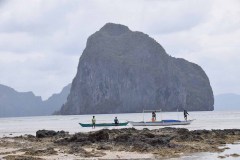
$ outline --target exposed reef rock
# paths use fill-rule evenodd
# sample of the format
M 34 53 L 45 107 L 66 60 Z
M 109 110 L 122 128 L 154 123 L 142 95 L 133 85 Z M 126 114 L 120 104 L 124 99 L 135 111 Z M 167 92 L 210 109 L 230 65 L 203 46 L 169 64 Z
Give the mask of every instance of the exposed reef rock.
M 147 35 L 141 32 L 132 32 L 128 27 L 118 24 L 108 23 L 95 33 L 88 38 L 87 45 L 81 56 L 76 76 L 73 81 L 70 93 L 67 101 L 60 110 L 60 114 L 81 114 L 104 113 L 142 112 L 143 109 L 161 109 L 164 111 L 173 111 L 186 109 L 189 110 L 201 111 L 206 110 L 206 111 L 213 110 L 213 105 L 214 101 L 212 89 L 208 77 L 200 66 L 182 59 L 169 56 L 161 45 Z
M 120 157 L 113 157 L 114 153 L 118 155 L 122 154 L 129 156 L 122 159 L 130 159 L 131 159 L 130 155 L 137 154 L 141 156 L 133 159 L 146 159 L 142 157 L 145 153 L 149 155 L 147 159 L 164 159 L 182 156 L 200 152 L 222 152 L 222 156 L 225 150 L 229 149 L 226 144 L 236 144 L 240 138 L 240 129 L 209 130 L 195 130 L 191 131 L 184 128 L 170 128 L 165 128 L 150 130 L 146 128 L 140 130 L 132 128 L 114 129 L 111 130 L 107 129 L 83 133 L 67 134 L 67 132 L 61 131 L 43 130 L 37 131 L 36 136 L 40 133 L 46 134 L 46 136 L 37 137 L 28 135 L 11 138 L 4 137 L 0 139 L 0 160 L 3 157 L 8 160 L 19 159 L 24 160 L 28 159 L 32 160 L 39 159 L 78 159 L 98 157 L 102 159 L 121 159 Z M 225 157 L 239 157 L 238 153 L 233 153 L 230 155 L 225 155 Z M 3 152 L 1 151 L 7 148 L 8 152 Z

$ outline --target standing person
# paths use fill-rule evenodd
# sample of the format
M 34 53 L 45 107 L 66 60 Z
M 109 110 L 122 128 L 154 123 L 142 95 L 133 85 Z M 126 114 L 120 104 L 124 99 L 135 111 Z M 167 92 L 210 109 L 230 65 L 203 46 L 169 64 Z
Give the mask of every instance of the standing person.
M 115 116 L 114 122 L 116 126 L 119 124 L 118 118 L 116 117 Z
M 152 112 L 152 122 L 155 122 L 156 120 L 156 113 L 154 112 Z
M 95 116 L 93 116 L 92 121 L 92 128 L 95 128 L 96 122 Z
M 187 115 L 189 115 L 187 111 L 185 109 L 184 112 L 184 118 L 187 122 Z

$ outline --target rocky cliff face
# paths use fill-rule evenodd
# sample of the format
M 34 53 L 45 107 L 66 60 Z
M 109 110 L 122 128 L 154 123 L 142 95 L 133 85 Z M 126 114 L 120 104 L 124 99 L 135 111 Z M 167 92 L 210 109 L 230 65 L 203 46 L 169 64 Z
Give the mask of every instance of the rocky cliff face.
M 67 101 L 60 111 L 61 114 L 76 114 L 107 113 L 140 112 L 144 109 L 161 109 L 165 111 L 173 111 L 185 109 L 190 110 L 213 110 L 213 93 L 207 76 L 200 66 L 182 59 L 172 57 L 167 54 L 161 45 L 144 33 L 131 31 L 128 27 L 117 24 L 108 23 L 95 33 L 88 38 L 87 44 L 80 59 L 77 74 L 73 81 L 71 90 Z

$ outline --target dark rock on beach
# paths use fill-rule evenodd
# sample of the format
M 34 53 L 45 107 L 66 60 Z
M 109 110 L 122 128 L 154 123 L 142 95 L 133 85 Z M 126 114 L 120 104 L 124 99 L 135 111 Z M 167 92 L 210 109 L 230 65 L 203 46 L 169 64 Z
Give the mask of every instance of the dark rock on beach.
M 151 130 L 147 129 L 138 130 L 133 128 L 115 129 L 110 130 L 106 129 L 84 133 L 69 134 L 63 131 L 41 130 L 36 132 L 36 137 L 25 135 L 27 136 L 10 137 L 0 138 L 0 148 L 10 148 L 12 149 L 5 152 L 0 152 L 0 158 L 3 157 L 6 159 L 13 160 L 17 159 L 21 160 L 26 159 L 32 160 L 39 159 L 46 157 L 54 157 L 56 158 L 61 155 L 64 155 L 63 159 L 68 159 L 64 156 L 79 158 L 87 158 L 102 157 L 112 152 L 119 153 L 119 151 L 129 153 L 130 152 L 154 155 L 154 157 L 158 159 L 170 157 L 174 157 L 189 153 L 204 152 L 222 152 L 226 149 L 225 144 L 232 144 L 240 141 L 240 129 L 209 130 L 199 130 L 189 131 L 188 129 L 180 128 L 171 128 L 167 127 L 165 128 Z M 231 156 L 238 156 L 237 153 Z
M 70 147 L 70 152 L 77 152 L 81 153 L 86 156 L 90 154 L 82 148 L 87 147 L 92 147 L 98 150 L 102 151 L 109 150 L 113 151 L 116 150 L 136 152 L 143 153 L 155 153 L 164 156 L 169 156 L 166 154 L 179 154 L 182 152 L 203 152 L 205 151 L 220 152 L 224 150 L 217 147 L 228 143 L 232 143 L 236 140 L 240 140 L 240 129 L 210 130 L 200 130 L 190 131 L 184 128 L 171 128 L 167 127 L 165 128 L 152 130 L 146 129 L 141 130 L 137 130 L 133 128 L 115 129 L 111 130 L 105 129 L 93 132 L 85 133 L 76 133 L 76 134 L 54 140 L 55 144 L 59 145 L 68 146 Z M 194 147 L 191 146 L 194 144 Z
M 40 130 L 36 132 L 36 137 L 39 138 L 54 137 L 55 136 L 64 137 L 69 134 L 67 133 L 69 132 L 62 131 L 58 131 L 58 132 L 51 130 Z
M 76 76 L 73 81 L 70 93 L 66 102 L 60 110 L 60 114 L 82 114 L 113 113 L 140 112 L 144 109 L 161 109 L 164 111 L 176 111 L 185 109 L 199 111 L 212 111 L 214 102 L 212 89 L 207 75 L 199 65 L 192 63 L 180 58 L 175 58 L 168 55 L 162 46 L 148 35 L 141 32 L 133 32 L 126 26 L 118 24 L 108 23 L 95 33 L 88 38 L 86 47 L 80 59 Z
M 109 135 L 108 130 L 102 130 L 89 134 L 88 138 L 91 142 L 95 142 L 108 141 L 109 139 Z
M 25 153 L 25 155 L 42 156 L 51 155 L 55 155 L 58 153 L 53 149 L 55 148 L 50 147 L 45 149 L 40 149 L 28 148 Z

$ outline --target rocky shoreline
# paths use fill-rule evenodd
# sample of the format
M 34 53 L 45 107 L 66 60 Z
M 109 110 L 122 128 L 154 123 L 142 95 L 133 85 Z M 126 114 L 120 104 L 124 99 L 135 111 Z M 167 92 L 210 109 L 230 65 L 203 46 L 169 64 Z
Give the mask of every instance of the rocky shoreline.
M 69 134 L 68 132 L 60 131 L 40 130 L 36 132 L 36 136 L 28 135 L 13 137 L 8 137 L 0 138 L 0 158 L 8 160 L 31 160 L 54 159 L 85 159 L 89 158 L 104 159 L 127 159 L 132 158 L 153 159 L 178 157 L 185 154 L 201 152 L 221 152 L 229 148 L 223 147 L 227 144 L 232 144 L 240 141 L 240 129 L 208 130 L 198 130 L 190 131 L 184 128 L 171 128 L 167 127 L 165 128 L 150 130 L 148 129 L 138 130 L 134 128 L 114 129 L 110 130 L 106 129 L 84 133 Z M 237 153 L 232 156 L 236 157 L 240 156 Z

